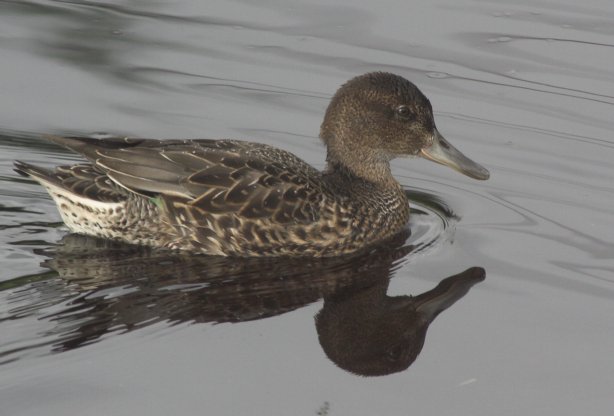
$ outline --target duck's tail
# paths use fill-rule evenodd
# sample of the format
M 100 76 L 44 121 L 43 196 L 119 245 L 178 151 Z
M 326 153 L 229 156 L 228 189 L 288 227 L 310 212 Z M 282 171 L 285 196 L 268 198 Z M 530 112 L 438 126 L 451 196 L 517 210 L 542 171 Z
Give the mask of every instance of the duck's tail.
M 52 170 L 33 165 L 28 163 L 16 160 L 14 163 L 14 171 L 22 176 L 26 177 L 30 177 L 38 182 L 43 186 L 48 187 L 47 185 L 57 186 L 61 187 L 61 182 L 56 174 Z
M 16 172 L 23 176 L 32 178 L 41 185 L 46 188 L 50 195 L 55 199 L 61 194 L 63 198 L 76 200 L 79 199 L 90 200 L 92 204 L 98 202 L 105 203 L 113 203 L 126 201 L 127 191 L 113 183 L 105 174 L 97 170 L 91 165 L 86 163 L 69 166 L 59 166 L 54 169 L 48 169 L 20 161 L 15 161 L 14 164 Z
M 81 164 L 69 166 L 59 166 L 52 170 L 33 165 L 20 161 L 15 161 L 15 171 L 21 175 L 32 178 L 45 188 L 56 204 L 63 221 L 73 232 L 107 238 L 121 239 L 128 242 L 140 242 L 134 235 L 142 231 L 133 227 L 121 227 L 127 223 L 127 218 L 128 200 L 127 191 L 113 183 L 104 173 L 97 171 L 89 164 Z M 127 237 L 123 234 L 131 234 Z

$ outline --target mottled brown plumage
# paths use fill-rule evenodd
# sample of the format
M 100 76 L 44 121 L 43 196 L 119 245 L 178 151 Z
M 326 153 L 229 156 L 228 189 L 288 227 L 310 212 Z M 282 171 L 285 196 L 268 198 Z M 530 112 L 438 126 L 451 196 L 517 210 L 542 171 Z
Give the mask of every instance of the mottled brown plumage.
M 404 228 L 409 218 L 408 202 L 401 187 L 391 174 L 389 161 L 396 156 L 421 155 L 452 167 L 478 179 L 487 179 L 486 170 L 463 156 L 446 142 L 436 130 L 429 101 L 412 83 L 396 75 L 384 73 L 371 73 L 353 79 L 340 88 L 329 105 L 321 130 L 321 136 L 327 146 L 327 170 L 320 172 L 289 152 L 262 144 L 232 140 L 160 140 L 117 138 L 100 140 L 88 138 L 48 137 L 53 141 L 83 155 L 90 164 L 57 167 L 53 172 L 17 161 L 17 171 L 32 177 L 45 186 L 56 201 L 65 222 L 72 231 L 134 243 L 220 255 L 249 256 L 275 256 L 286 255 L 331 256 L 355 251 L 393 236 Z

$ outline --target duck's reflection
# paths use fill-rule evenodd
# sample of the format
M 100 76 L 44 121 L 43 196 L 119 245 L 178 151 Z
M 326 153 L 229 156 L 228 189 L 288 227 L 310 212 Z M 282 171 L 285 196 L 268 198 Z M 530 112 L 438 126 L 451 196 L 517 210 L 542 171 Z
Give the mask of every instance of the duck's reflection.
M 343 369 L 362 375 L 381 375 L 405 370 L 421 351 L 428 326 L 436 316 L 463 296 L 476 283 L 484 279 L 484 269 L 472 268 L 443 280 L 436 288 L 415 297 L 386 295 L 390 276 L 413 247 L 404 245 L 407 235 L 402 235 L 370 252 L 357 256 L 326 259 L 244 259 L 198 256 L 157 251 L 69 234 L 43 264 L 57 271 L 67 286 L 66 290 L 78 294 L 64 309 L 48 317 L 57 323 L 52 332 L 61 340 L 54 345 L 55 350 L 68 350 L 93 342 L 111 332 L 128 331 L 158 322 L 240 322 L 275 316 L 301 307 L 324 298 L 324 306 L 315 319 L 321 345 L 330 359 Z

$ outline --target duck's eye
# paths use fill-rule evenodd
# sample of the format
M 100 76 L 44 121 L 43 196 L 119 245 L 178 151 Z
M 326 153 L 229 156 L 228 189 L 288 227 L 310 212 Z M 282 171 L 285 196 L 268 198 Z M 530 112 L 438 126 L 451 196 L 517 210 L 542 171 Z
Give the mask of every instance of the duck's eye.
M 404 105 L 401 105 L 396 108 L 396 114 L 400 117 L 404 119 L 413 119 L 414 117 L 413 113 L 411 111 L 408 106 Z

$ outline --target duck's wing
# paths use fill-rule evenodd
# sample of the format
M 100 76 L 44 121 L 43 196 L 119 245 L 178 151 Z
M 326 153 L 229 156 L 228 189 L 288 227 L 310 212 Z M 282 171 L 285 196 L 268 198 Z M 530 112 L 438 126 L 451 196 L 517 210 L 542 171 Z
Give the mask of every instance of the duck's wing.
M 170 209 L 179 208 L 201 214 L 189 216 L 206 220 L 206 214 L 233 214 L 238 217 L 248 219 L 269 219 L 277 223 L 310 223 L 318 220 L 323 193 L 318 181 L 321 173 L 289 152 L 262 144 L 230 140 L 158 140 L 123 138 L 96 139 L 53 136 L 49 139 L 85 156 L 97 170 L 104 172 L 113 182 L 132 192 L 146 196 L 161 197 Z

